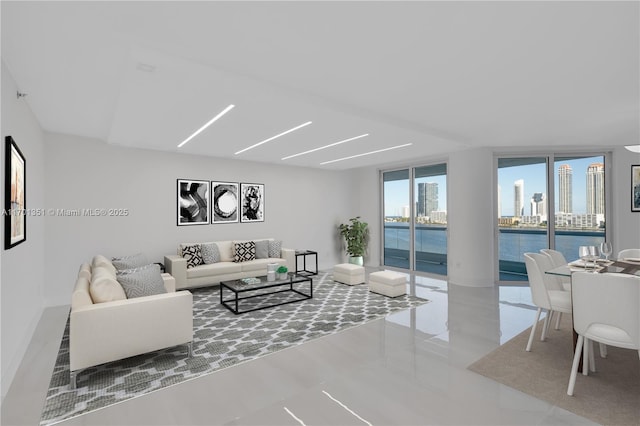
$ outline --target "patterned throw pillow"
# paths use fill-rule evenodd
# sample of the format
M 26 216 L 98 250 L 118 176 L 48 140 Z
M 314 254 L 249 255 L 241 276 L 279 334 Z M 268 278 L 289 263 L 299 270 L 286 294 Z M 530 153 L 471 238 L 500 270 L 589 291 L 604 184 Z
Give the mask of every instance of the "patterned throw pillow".
M 199 244 L 194 244 L 188 245 L 182 244 L 181 247 L 182 257 L 186 259 L 187 263 L 187 268 L 192 268 L 196 266 L 200 265 L 204 263 L 202 258 L 201 245 Z
M 268 240 L 261 240 L 255 242 L 256 248 L 256 258 L 259 259 L 265 259 L 269 257 L 268 252 Z
M 256 259 L 256 244 L 252 241 L 247 241 L 249 242 L 234 243 L 235 253 L 234 262 L 241 262 L 248 261 Z
M 131 269 L 141 267 L 149 264 L 150 263 L 145 255 L 141 253 L 138 253 L 133 255 L 120 257 L 116 257 L 112 258 L 112 263 L 114 267 L 118 270 Z
M 122 286 L 128 299 L 133 298 L 166 293 L 159 265 L 155 264 L 150 264 L 143 267 L 132 269 L 118 271 L 116 276 L 118 281 Z
M 269 240 L 268 245 L 268 254 L 269 258 L 280 258 L 281 255 L 282 241 L 278 240 Z
M 205 264 L 210 264 L 220 262 L 220 253 L 218 247 L 216 243 L 206 243 L 201 245 L 201 251 L 203 260 Z

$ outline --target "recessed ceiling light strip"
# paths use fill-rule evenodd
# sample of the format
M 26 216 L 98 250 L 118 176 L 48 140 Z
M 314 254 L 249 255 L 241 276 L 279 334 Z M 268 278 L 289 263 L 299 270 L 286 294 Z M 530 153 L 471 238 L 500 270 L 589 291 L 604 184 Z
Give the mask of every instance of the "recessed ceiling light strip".
M 216 121 L 236 106 L 232 104 L 227 107 L 221 112 L 203 126 L 182 142 L 178 145 L 178 148 L 182 147 L 182 146 L 188 142 Z
M 412 145 L 412 143 L 408 143 L 406 144 L 400 145 L 388 148 L 378 150 L 346 157 L 334 160 L 332 160 L 320 163 L 320 165 L 323 165 L 337 162 L 350 159 L 359 157 L 378 153 L 391 150 L 400 148 Z
M 358 136 L 347 139 L 334 143 L 307 151 L 284 157 L 280 160 L 285 160 L 299 156 L 307 154 L 314 152 L 334 146 L 351 141 L 365 137 L 369 135 L 370 134 L 364 134 Z
M 241 150 L 235 153 L 235 155 L 237 155 L 249 150 L 280 137 L 299 129 L 311 124 L 313 122 L 309 121 L 307 122 L 302 124 L 298 126 L 281 133 L 258 143 Z

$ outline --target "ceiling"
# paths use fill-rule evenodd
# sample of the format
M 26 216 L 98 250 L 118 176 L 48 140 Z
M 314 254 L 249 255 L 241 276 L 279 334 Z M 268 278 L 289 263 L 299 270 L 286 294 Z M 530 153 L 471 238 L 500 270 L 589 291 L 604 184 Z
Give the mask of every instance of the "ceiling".
M 336 170 L 401 163 L 476 147 L 536 146 L 611 146 L 638 143 L 640 136 L 640 3 L 636 2 L 220 2 L 205 1 L 189 2 L 22 2 L 2 1 L 2 58 L 44 130 L 95 138 L 114 145 Z M 180 149 L 176 146 L 231 103 L 236 107 Z M 308 121 L 313 124 L 240 154 L 234 153 Z M 369 136 L 286 160 L 281 158 L 364 134 Z M 323 165 L 319 163 L 410 143 L 410 146 Z

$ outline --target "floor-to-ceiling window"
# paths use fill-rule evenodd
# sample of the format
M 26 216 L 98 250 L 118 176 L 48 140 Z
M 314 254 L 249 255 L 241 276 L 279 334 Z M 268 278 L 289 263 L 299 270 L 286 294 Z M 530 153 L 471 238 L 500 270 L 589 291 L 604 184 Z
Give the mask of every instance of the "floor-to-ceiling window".
M 523 255 L 527 252 L 537 252 L 545 247 L 561 251 L 569 261 L 578 257 L 578 247 L 582 245 L 598 245 L 605 240 L 606 226 L 607 195 L 605 174 L 607 155 L 558 155 L 551 154 L 542 156 L 514 157 L 500 157 L 497 162 L 497 225 L 498 269 L 500 281 L 527 281 Z
M 422 166 L 382 172 L 382 183 L 384 220 L 383 245 L 384 249 L 382 263 L 387 266 L 442 275 L 447 275 L 447 212 L 446 163 L 434 165 Z

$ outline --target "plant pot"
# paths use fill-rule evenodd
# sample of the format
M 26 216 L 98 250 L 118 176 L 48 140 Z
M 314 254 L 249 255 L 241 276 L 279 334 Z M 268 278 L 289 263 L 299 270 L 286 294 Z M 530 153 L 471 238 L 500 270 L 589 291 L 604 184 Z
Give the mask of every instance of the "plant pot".
M 361 266 L 363 266 L 363 256 L 350 256 L 349 259 L 349 263 Z
M 286 272 L 282 273 L 277 273 L 279 281 L 280 280 L 284 280 L 288 279 L 288 273 Z

